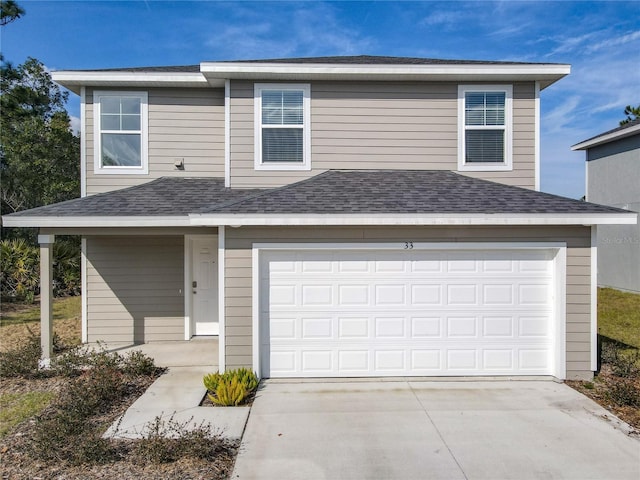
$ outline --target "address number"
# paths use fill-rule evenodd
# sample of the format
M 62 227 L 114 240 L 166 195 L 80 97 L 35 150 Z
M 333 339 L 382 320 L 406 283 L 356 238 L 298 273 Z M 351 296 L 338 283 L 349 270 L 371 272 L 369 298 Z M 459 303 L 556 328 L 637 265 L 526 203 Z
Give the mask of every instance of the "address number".
M 413 242 L 411 241 L 407 241 L 409 242 L 404 242 L 404 249 L 413 249 L 414 247 Z

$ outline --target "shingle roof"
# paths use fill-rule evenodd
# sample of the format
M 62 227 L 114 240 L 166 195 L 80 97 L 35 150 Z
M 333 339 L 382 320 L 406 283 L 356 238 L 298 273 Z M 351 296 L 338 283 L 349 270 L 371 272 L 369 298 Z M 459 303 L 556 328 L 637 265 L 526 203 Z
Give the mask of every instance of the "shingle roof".
M 526 189 L 474 178 L 448 171 L 382 170 L 332 170 L 305 180 L 276 189 L 263 191 L 224 205 L 206 206 L 197 213 L 256 214 L 465 214 L 567 214 L 619 213 L 626 211 Z
M 622 132 L 629 128 L 634 127 L 640 124 L 640 118 L 638 118 L 625 124 L 599 134 L 582 141 L 575 145 L 590 142 L 598 138 L 607 136 L 618 132 Z
M 223 180 L 218 178 L 194 178 L 164 177 L 142 185 L 68 201 L 16 213 L 10 216 L 41 217 L 85 217 L 186 216 L 190 214 L 261 214 L 266 215 L 309 214 L 568 214 L 621 213 L 627 211 L 474 178 L 447 171 L 385 170 L 331 170 L 299 182 L 274 189 L 225 189 Z
M 163 177 L 141 185 L 67 201 L 15 213 L 11 216 L 168 216 L 185 216 L 206 206 L 212 208 L 247 196 L 259 191 L 254 189 L 232 189 L 224 187 L 224 180 L 219 178 L 197 178 Z
M 316 64 L 363 65 L 478 65 L 482 64 L 489 65 L 536 65 L 536 62 L 491 61 L 479 60 L 464 60 L 406 57 L 359 55 L 357 56 L 330 56 L 310 57 L 240 60 L 213 61 L 213 63 L 251 63 Z M 169 73 L 184 72 L 189 73 L 200 72 L 200 64 L 195 65 L 131 67 L 97 69 L 79 70 L 89 72 L 144 72 Z
M 355 65 L 359 64 L 376 65 L 459 65 L 487 64 L 508 65 L 534 65 L 537 63 L 529 62 L 497 61 L 444 59 L 427 58 L 384 56 L 359 55 L 357 56 L 330 56 L 264 59 L 227 61 L 231 63 L 284 63 L 307 64 L 351 64 Z

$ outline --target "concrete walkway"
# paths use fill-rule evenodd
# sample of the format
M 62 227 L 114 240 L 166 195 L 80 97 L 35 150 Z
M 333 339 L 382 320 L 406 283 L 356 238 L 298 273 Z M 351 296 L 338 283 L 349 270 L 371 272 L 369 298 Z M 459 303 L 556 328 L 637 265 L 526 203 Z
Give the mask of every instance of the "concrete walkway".
M 108 429 L 104 436 L 116 438 L 139 438 L 148 432 L 149 426 L 159 417 L 166 421 L 173 417 L 175 421 L 195 428 L 203 423 L 210 425 L 213 432 L 231 439 L 239 440 L 242 436 L 249 413 L 250 407 L 203 407 L 199 406 L 206 393 L 202 380 L 204 375 L 217 371 L 218 346 L 217 339 L 198 339 L 187 342 L 162 342 L 131 346 L 107 346 L 111 350 L 124 354 L 133 350 L 139 350 L 153 358 L 158 366 L 168 367 L 168 371 L 154 382 L 141 397 L 136 400 L 120 419 Z
M 325 383 L 286 383 L 267 381 L 256 397 L 231 479 L 448 479 L 519 479 L 618 479 L 640 479 L 640 439 L 628 435 L 628 427 L 592 401 L 565 385 L 549 381 L 405 382 Z

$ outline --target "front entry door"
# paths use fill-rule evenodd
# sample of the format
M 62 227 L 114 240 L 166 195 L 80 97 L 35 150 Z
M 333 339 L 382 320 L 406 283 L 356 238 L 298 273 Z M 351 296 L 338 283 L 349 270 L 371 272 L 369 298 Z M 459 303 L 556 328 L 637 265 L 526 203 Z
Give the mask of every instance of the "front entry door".
M 219 335 L 218 310 L 218 273 L 217 250 L 217 237 L 213 236 L 195 237 L 191 239 L 192 251 L 192 261 L 191 270 L 192 274 L 191 289 L 192 295 L 193 329 L 194 335 Z

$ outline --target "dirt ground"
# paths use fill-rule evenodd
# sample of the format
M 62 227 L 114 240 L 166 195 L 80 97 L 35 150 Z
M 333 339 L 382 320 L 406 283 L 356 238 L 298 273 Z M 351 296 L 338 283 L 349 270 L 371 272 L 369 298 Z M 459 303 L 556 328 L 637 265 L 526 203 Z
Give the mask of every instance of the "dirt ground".
M 612 385 L 621 380 L 612 373 L 611 366 L 604 364 L 599 374 L 595 377 L 593 382 L 571 381 L 565 382 L 570 386 L 596 402 L 625 422 L 635 429 L 635 434 L 640 435 L 640 397 L 636 406 L 621 406 L 614 401 L 611 396 L 611 391 Z M 635 387 L 636 395 L 640 395 L 640 376 L 631 380 Z

